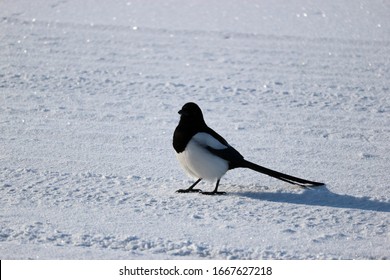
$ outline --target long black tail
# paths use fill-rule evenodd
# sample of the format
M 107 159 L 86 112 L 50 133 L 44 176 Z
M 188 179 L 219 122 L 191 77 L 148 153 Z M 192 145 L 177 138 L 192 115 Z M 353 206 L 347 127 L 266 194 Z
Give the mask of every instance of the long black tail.
M 251 162 L 244 160 L 244 161 L 241 166 L 241 167 L 248 168 L 275 178 L 292 184 L 298 185 L 302 187 L 319 186 L 325 185 L 324 183 L 312 181 L 307 180 L 289 175 L 266 168 Z

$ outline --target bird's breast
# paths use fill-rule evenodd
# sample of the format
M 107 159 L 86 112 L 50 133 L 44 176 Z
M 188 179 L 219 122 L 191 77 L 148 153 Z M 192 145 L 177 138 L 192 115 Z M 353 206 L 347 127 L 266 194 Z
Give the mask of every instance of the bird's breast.
M 186 147 L 183 152 L 176 154 L 179 162 L 187 174 L 195 178 L 201 178 L 210 181 L 215 181 L 221 178 L 228 170 L 229 166 L 227 161 L 213 154 L 204 146 L 200 144 L 197 137 L 193 137 L 188 143 Z

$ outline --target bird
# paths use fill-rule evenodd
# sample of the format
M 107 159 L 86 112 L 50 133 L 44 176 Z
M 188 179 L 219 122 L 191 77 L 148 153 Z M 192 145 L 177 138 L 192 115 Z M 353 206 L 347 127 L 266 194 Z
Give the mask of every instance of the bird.
M 181 115 L 179 122 L 173 133 L 173 147 L 176 153 L 176 156 L 181 166 L 188 175 L 196 179 L 194 183 L 186 189 L 180 189 L 175 192 L 182 193 L 199 193 L 207 195 L 223 195 L 227 193 L 218 190 L 219 184 L 222 177 L 227 171 L 237 168 L 247 168 L 267 175 L 286 182 L 304 187 L 312 187 L 325 185 L 324 183 L 307 180 L 282 173 L 259 165 L 247 160 L 220 135 L 208 126 L 204 119 L 202 111 L 196 103 L 192 102 L 188 102 L 177 112 Z M 194 188 L 203 179 L 211 182 L 215 182 L 215 186 L 214 190 L 209 192 Z

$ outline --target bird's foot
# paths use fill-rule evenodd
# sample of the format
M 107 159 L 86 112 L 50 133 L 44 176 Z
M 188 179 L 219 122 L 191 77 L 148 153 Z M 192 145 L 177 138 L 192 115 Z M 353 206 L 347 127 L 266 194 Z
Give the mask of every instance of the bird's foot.
M 211 192 L 201 192 L 201 194 L 206 195 L 226 195 L 226 192 L 213 191 Z
M 180 189 L 175 192 L 179 193 L 202 193 L 202 190 L 198 189 Z

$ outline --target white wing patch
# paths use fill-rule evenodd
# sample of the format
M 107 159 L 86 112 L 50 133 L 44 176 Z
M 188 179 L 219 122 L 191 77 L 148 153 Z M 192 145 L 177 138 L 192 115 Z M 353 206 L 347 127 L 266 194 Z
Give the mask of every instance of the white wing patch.
M 197 133 L 197 134 L 193 136 L 192 140 L 196 142 L 200 145 L 204 147 L 206 147 L 208 146 L 214 149 L 218 149 L 219 150 L 228 148 L 227 146 L 223 144 L 215 138 L 209 134 L 208 133 L 200 132 L 202 133 Z

